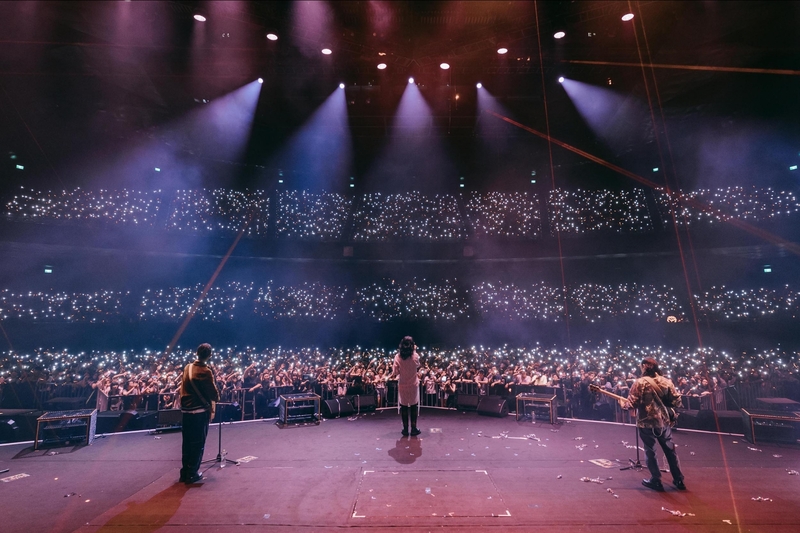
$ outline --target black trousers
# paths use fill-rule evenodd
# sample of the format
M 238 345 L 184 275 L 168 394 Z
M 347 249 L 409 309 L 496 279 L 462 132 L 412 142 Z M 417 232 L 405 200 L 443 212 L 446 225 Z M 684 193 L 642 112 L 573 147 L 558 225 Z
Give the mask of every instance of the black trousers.
M 208 431 L 210 420 L 210 413 L 206 411 L 201 413 L 191 414 L 187 413 L 183 413 L 182 429 L 182 468 L 180 472 L 181 478 L 186 479 L 191 477 L 198 473 L 204 452 L 205 443 Z
M 655 450 L 656 441 L 660 445 L 666 457 L 674 481 L 683 481 L 684 477 L 681 471 L 677 454 L 675 450 L 675 446 L 671 438 L 671 428 L 667 426 L 663 428 L 639 428 L 639 434 L 645 451 L 647 467 L 653 480 L 661 480 L 661 474 L 656 457 Z

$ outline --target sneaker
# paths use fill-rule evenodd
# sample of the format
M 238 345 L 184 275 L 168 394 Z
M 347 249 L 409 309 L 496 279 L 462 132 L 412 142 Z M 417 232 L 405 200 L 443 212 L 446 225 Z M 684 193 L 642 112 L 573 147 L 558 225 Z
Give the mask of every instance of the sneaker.
M 410 433 L 411 436 L 416 436 L 420 434 L 421 434 L 421 430 L 420 430 L 417 428 L 412 428 L 411 432 Z
M 683 491 L 687 490 L 687 488 L 683 480 L 675 480 L 673 483 L 675 487 L 679 490 Z
M 655 480 L 651 479 L 646 479 L 642 480 L 642 485 L 646 487 L 659 492 L 663 492 L 664 488 L 660 480 Z
M 401 432 L 403 436 L 409 436 L 409 434 L 408 429 L 403 429 L 402 432 Z
M 194 484 L 203 481 L 203 476 L 200 472 L 196 474 L 188 477 L 185 481 L 186 484 Z

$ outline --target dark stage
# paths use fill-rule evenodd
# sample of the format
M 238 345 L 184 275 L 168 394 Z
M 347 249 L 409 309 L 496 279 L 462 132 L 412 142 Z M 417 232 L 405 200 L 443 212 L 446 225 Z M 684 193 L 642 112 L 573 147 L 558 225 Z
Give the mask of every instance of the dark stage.
M 671 486 L 669 473 L 664 475 L 666 493 L 656 493 L 640 485 L 646 471 L 619 471 L 635 455 L 633 427 L 575 420 L 552 426 L 548 423 L 484 417 L 474 413 L 422 411 L 420 438 L 400 438 L 400 418 L 394 410 L 280 429 L 271 421 L 246 422 L 223 426 L 223 444 L 229 459 L 251 458 L 237 466 L 206 465 L 205 482 L 189 486 L 177 482 L 180 463 L 180 434 L 121 433 L 98 439 L 89 447 L 34 449 L 27 443 L 0 447 L 0 466 L 11 470 L 2 475 L 3 531 L 139 531 L 326 531 L 343 529 L 409 531 L 447 530 L 558 531 L 634 531 L 640 526 L 657 526 L 659 531 L 751 531 L 794 532 L 800 528 L 800 476 L 789 473 L 800 466 L 800 448 L 770 444 L 751 445 L 740 436 L 681 431 L 675 435 L 689 490 L 681 493 Z M 205 457 L 212 460 L 217 455 L 217 426 L 211 426 Z M 7 482 L 8 476 L 27 475 Z M 666 510 L 687 514 L 678 517 Z

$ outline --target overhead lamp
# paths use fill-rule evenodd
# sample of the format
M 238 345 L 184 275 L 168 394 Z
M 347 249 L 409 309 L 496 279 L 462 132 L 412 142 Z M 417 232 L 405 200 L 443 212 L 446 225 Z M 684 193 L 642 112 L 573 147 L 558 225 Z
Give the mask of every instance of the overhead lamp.
M 558 82 L 561 83 L 563 83 L 565 80 L 566 79 L 562 76 L 558 78 Z
M 622 21 L 626 21 L 626 22 L 631 20 L 634 18 L 634 14 L 632 13 L 626 13 L 621 17 Z
M 508 52 L 508 48 L 505 46 L 502 45 L 498 47 L 497 52 L 498 54 L 502 55 L 507 53 Z
M 558 31 L 554 34 L 554 38 L 557 39 L 561 39 L 565 37 L 566 33 L 563 31 Z
M 263 84 L 263 80 L 264 82 L 263 78 L 259 77 L 257 80 L 259 84 Z
M 278 36 L 277 34 L 273 32 L 270 32 L 266 34 L 267 39 L 271 41 L 276 41 L 278 40 Z
M 332 53 L 332 49 L 328 47 L 324 47 L 321 49 L 321 53 L 325 55 L 331 55 Z
M 446 70 L 450 68 L 450 66 L 448 63 L 444 62 L 440 64 L 440 68 L 444 70 Z
M 387 64 L 385 63 L 381 63 L 377 65 L 377 67 L 379 70 L 383 70 L 387 68 Z
M 408 80 L 409 85 L 414 83 L 414 79 L 415 78 L 411 77 Z
M 345 84 L 344 83 L 340 83 L 339 86 L 340 89 L 344 89 L 345 88 Z
M 478 89 L 482 88 L 482 83 L 478 82 L 476 85 L 476 86 Z
M 192 17 L 197 21 L 201 22 L 205 22 L 207 20 L 206 17 L 200 14 L 196 14 Z

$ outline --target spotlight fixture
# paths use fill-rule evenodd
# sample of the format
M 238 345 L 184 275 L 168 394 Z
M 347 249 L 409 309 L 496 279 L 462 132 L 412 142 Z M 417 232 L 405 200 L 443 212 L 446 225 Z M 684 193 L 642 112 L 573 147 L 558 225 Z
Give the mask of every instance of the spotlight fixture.
M 501 55 L 505 54 L 508 52 L 508 48 L 505 46 L 501 46 L 497 48 L 497 53 Z
M 622 21 L 629 21 L 633 19 L 634 18 L 634 14 L 632 13 L 626 13 L 621 17 Z
M 345 84 L 344 83 L 340 83 L 339 86 L 340 89 L 344 89 L 345 88 Z
M 414 83 L 414 79 L 415 78 L 411 77 L 408 80 L 409 85 Z
M 328 47 L 324 47 L 321 49 L 321 53 L 325 55 L 331 55 L 332 53 L 332 49 Z
M 381 63 L 377 65 L 377 67 L 379 70 L 383 70 L 387 68 L 387 64 L 385 63 Z
M 276 41 L 278 40 L 278 36 L 275 32 L 271 32 L 266 34 L 267 39 L 271 41 Z
M 566 79 L 562 76 L 558 78 L 558 82 L 561 83 L 563 83 L 565 80 Z
M 444 62 L 440 64 L 440 68 L 444 70 L 446 70 L 450 68 L 450 66 L 448 63 Z
M 478 82 L 476 85 L 476 86 L 478 89 L 482 88 L 482 83 Z
M 557 39 L 561 39 L 565 37 L 566 33 L 563 31 L 559 31 L 554 34 L 554 38 Z
M 257 80 L 259 84 L 263 84 L 263 80 L 264 82 L 263 78 L 259 77 Z
M 201 22 L 205 22 L 207 20 L 206 17 L 200 14 L 196 14 L 192 17 L 197 21 Z

